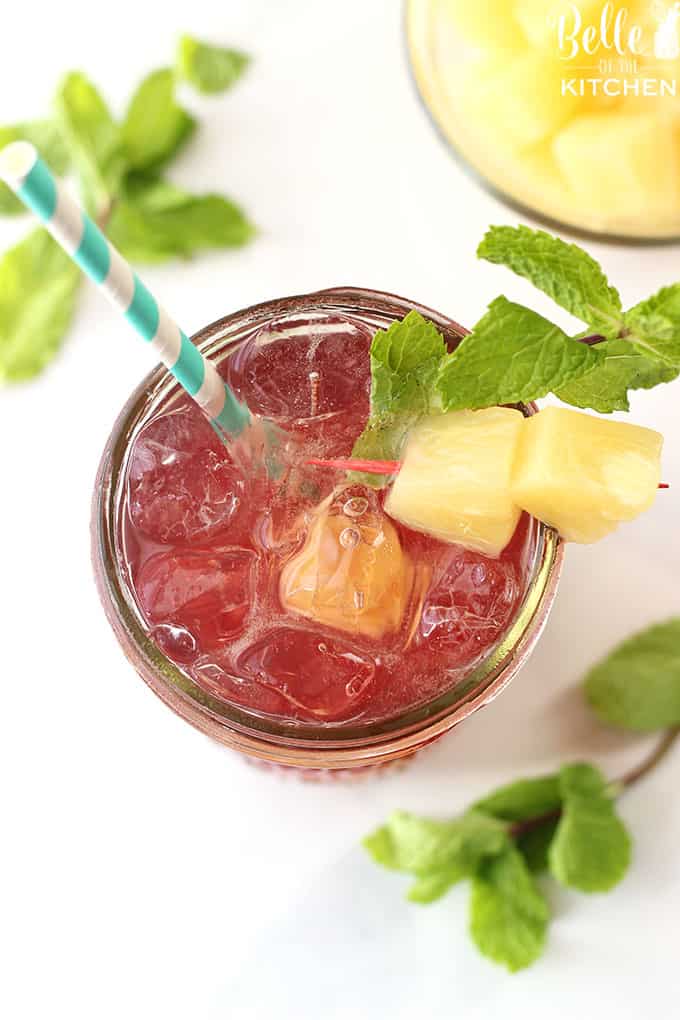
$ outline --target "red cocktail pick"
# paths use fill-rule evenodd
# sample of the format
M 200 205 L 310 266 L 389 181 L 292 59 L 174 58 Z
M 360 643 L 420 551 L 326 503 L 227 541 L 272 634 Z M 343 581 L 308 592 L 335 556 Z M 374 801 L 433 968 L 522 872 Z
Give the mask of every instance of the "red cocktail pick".
M 352 459 L 327 459 L 307 458 L 304 463 L 311 465 L 331 468 L 339 470 L 356 471 L 383 475 L 388 474 L 396 474 L 402 465 L 400 461 L 391 461 Z

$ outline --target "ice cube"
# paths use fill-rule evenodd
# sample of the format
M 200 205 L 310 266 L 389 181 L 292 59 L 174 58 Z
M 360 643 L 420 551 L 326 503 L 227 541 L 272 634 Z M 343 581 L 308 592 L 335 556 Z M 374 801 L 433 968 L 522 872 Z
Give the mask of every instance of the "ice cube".
M 321 633 L 299 628 L 281 627 L 271 631 L 241 654 L 237 663 L 238 672 L 284 697 L 295 716 L 328 721 L 346 719 L 357 714 L 373 680 L 375 669 L 374 661 L 347 643 Z
M 511 621 L 520 596 L 520 585 L 517 570 L 513 563 L 503 560 L 491 559 L 467 550 L 456 549 L 428 594 L 423 607 L 420 624 L 420 642 L 439 648 L 446 653 L 447 665 L 469 661 L 498 640 Z
M 255 413 L 281 420 L 312 419 L 328 417 L 350 409 L 366 418 L 368 414 L 370 381 L 368 354 L 372 335 L 362 323 L 342 316 L 328 316 L 320 319 L 303 318 L 275 321 L 265 326 L 230 358 L 227 367 L 229 383 Z
M 201 550 L 158 553 L 150 557 L 140 571 L 136 581 L 136 589 L 141 607 L 160 646 L 172 658 L 184 662 L 202 651 L 217 647 L 243 630 L 254 598 L 256 556 L 251 550 L 230 548 L 218 551 Z
M 182 543 L 204 540 L 230 528 L 234 535 L 239 509 L 244 501 L 245 479 L 197 407 L 183 407 L 152 420 L 138 435 L 132 448 L 128 480 L 128 494 L 130 515 L 135 526 L 149 538 L 162 543 Z
M 380 638 L 399 630 L 409 602 L 413 584 L 413 565 L 402 548 L 397 530 L 381 509 L 374 491 L 360 486 L 343 488 L 318 508 L 312 519 L 304 546 L 285 566 L 281 574 L 279 593 L 284 608 L 325 625 L 374 638 Z

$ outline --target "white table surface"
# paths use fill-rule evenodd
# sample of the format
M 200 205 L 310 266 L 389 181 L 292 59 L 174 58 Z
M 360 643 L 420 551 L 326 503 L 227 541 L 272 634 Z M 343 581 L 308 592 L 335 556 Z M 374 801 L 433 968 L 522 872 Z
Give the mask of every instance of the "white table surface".
M 147 690 L 124 659 L 100 609 L 91 578 L 88 543 L 89 500 L 97 461 L 115 415 L 152 358 L 88 286 L 64 352 L 39 381 L 0 392 L 2 709 L 0 716 L 2 815 L 0 922 L 4 937 L 0 1011 L 9 1018 L 275 1018 L 477 1017 L 540 1018 L 671 1016 L 677 1008 L 680 886 L 680 804 L 676 803 L 677 757 L 623 800 L 621 808 L 635 835 L 635 861 L 626 882 L 610 896 L 587 898 L 550 889 L 555 912 L 547 955 L 536 967 L 513 978 L 479 958 L 467 939 L 462 891 L 428 911 L 402 904 L 400 878 L 367 869 L 355 848 L 360 837 L 396 806 L 432 813 L 455 812 L 494 784 L 578 757 L 595 759 L 613 774 L 647 745 L 604 730 L 590 719 L 574 686 L 587 665 L 635 627 L 678 612 L 680 447 L 677 422 L 680 384 L 634 396 L 633 419 L 665 432 L 664 476 L 674 487 L 647 516 L 594 548 L 570 548 L 555 611 L 534 657 L 507 693 L 402 773 L 354 785 L 310 785 L 264 773 L 214 745 L 173 715 Z M 475 263 L 474 250 L 488 223 L 518 220 L 459 171 L 427 122 L 408 79 L 398 0 L 236 0 L 94 5 L 63 0 L 57 4 L 12 4 L 0 38 L 0 123 L 32 116 L 46 108 L 56 79 L 70 66 L 88 70 L 119 109 L 139 75 L 168 61 L 180 30 L 244 47 L 256 60 L 241 86 L 221 99 L 186 99 L 203 117 L 203 131 L 173 172 L 177 181 L 198 189 L 221 189 L 242 201 L 262 230 L 249 249 L 146 270 L 146 278 L 189 331 L 253 301 L 340 284 L 371 286 L 414 297 L 470 325 L 499 291 L 547 310 L 550 304 L 500 268 Z M 591 245 L 630 304 L 680 275 L 678 248 L 640 250 Z M 25 230 L 24 221 L 1 221 L 0 246 Z M 326 917 L 319 936 L 310 939 L 309 911 Z M 272 973 L 286 960 L 284 984 Z M 304 927 L 291 935 L 295 915 Z

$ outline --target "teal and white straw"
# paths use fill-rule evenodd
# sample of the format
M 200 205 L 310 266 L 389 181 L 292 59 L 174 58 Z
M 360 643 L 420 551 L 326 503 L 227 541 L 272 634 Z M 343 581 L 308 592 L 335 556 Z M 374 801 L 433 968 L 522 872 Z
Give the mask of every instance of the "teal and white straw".
M 57 242 L 121 312 L 142 338 L 151 345 L 162 362 L 207 415 L 215 429 L 225 441 L 241 433 L 250 420 L 250 413 L 224 382 L 213 364 L 205 358 L 144 285 L 128 263 L 108 241 L 96 225 L 72 197 L 61 181 L 57 180 L 31 144 L 19 140 L 0 150 L 0 176 L 26 205 L 37 215 Z

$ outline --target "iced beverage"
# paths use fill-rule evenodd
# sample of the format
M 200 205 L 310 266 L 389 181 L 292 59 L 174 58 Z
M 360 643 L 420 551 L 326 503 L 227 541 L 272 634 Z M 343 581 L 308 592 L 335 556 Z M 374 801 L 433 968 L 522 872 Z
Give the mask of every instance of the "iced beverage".
M 510 543 L 497 559 L 412 531 L 384 513 L 384 493 L 354 480 L 342 471 L 306 464 L 307 459 L 348 457 L 369 413 L 370 373 L 369 348 L 375 328 L 391 320 L 371 309 L 344 307 L 348 302 L 329 298 L 324 309 L 314 297 L 280 313 L 259 313 L 219 353 L 220 372 L 252 411 L 276 422 L 292 454 L 282 475 L 243 471 L 190 398 L 169 386 L 131 426 L 117 475 L 111 564 L 142 634 L 178 680 L 178 688 L 212 713 L 222 706 L 236 728 L 252 726 L 275 741 L 285 734 L 342 745 L 346 735 L 368 739 L 389 732 L 399 720 L 427 720 L 438 703 L 441 711 L 476 695 L 510 649 L 502 644 L 515 626 L 512 642 L 526 639 L 527 601 L 533 605 L 530 631 L 544 610 L 534 596 L 537 573 L 545 571 L 543 597 L 549 588 L 544 545 L 548 530 L 524 514 Z M 403 314 L 397 301 L 392 317 Z

